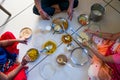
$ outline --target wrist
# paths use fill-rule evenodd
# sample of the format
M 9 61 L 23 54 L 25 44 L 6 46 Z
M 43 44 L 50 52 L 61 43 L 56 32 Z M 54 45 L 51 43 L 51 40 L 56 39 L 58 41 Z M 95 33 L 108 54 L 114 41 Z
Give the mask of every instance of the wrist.
M 39 12 L 40 14 L 44 12 L 43 11 L 42 9 L 39 9 Z
M 23 66 L 20 62 L 19 67 L 19 69 L 23 68 Z

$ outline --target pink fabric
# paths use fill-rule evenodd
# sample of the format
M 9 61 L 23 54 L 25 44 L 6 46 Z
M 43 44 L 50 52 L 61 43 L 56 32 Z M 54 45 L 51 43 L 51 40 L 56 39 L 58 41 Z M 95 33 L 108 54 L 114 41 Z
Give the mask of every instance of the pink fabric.
M 102 54 L 107 56 L 112 55 L 114 62 L 115 63 L 107 63 L 113 70 L 114 75 L 113 73 L 112 78 L 112 80 L 120 80 L 120 47 L 118 44 L 117 46 L 119 47 L 115 47 L 114 43 L 115 45 L 116 43 L 119 44 L 120 44 L 120 43 L 115 42 L 117 41 L 112 42 L 114 41 L 100 39 L 96 37 L 94 37 L 93 39 L 96 43 L 97 41 L 97 47 L 99 52 Z
M 120 64 L 120 53 L 116 54 L 115 54 L 111 57 L 113 57 L 114 63 L 119 64 Z
M 113 45 L 109 47 L 107 53 L 106 51 L 106 56 L 112 55 L 114 62 L 115 63 L 106 63 L 113 69 L 113 73 L 112 80 L 120 80 L 120 54 L 113 51 L 111 50 L 113 49 L 111 49 L 114 44 Z
M 15 43 L 9 46 L 5 47 L 5 48 L 9 53 L 13 53 L 18 54 L 19 53 L 19 49 L 18 51 L 17 46 L 18 42 L 15 42 Z M 10 32 L 6 31 L 8 32 L 5 32 L 5 33 L 1 35 L 0 40 L 7 40 L 12 39 L 16 39 L 14 35 Z

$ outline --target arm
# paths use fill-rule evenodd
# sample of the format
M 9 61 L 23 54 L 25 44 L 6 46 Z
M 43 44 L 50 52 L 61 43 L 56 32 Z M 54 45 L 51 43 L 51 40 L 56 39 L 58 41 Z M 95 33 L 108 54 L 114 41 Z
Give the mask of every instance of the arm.
M 86 29 L 85 32 L 92 34 L 96 36 L 100 37 L 111 40 L 115 40 L 120 37 L 120 32 L 118 33 L 113 33 L 115 34 L 111 33 L 108 33 L 96 31 L 91 31 L 90 29 Z
M 112 56 L 113 55 L 105 56 L 100 53 L 95 49 L 94 48 L 89 46 L 88 49 L 92 51 L 94 54 L 96 56 L 103 61 L 109 63 L 114 63 L 114 61 L 112 57 Z
M 42 9 L 41 4 L 41 0 L 34 0 L 36 8 L 37 8 L 39 13 L 43 19 L 50 19 L 50 16 Z
M 71 21 L 72 20 L 73 14 L 73 8 L 74 0 L 69 0 L 69 6 L 67 11 L 68 15 L 68 17 Z
M 69 8 L 72 8 L 73 9 L 74 0 L 69 0 Z
M 25 43 L 26 45 L 27 41 L 24 39 L 10 39 L 8 40 L 1 40 L 0 42 L 0 46 L 4 47 L 9 46 L 16 42 Z
M 3 80 L 12 80 L 12 78 L 24 67 L 20 64 L 17 68 L 12 71 L 7 75 L 3 74 L 5 73 L 0 72 L 0 79 Z
M 41 8 L 41 2 L 40 1 L 42 0 L 34 0 L 36 8 L 37 8 L 39 13 L 42 11 L 44 10 Z
M 22 61 L 19 65 L 19 66 L 12 71 L 7 75 L 3 74 L 5 73 L 0 72 L 0 80 L 12 80 L 15 76 L 27 63 L 27 62 L 24 57 Z

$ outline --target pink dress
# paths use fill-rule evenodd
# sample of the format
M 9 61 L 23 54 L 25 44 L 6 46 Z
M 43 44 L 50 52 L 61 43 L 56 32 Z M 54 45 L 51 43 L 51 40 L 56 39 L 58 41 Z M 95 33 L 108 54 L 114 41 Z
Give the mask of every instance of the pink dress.
M 112 57 L 114 61 L 114 63 L 107 63 L 113 70 L 114 73 L 113 78 L 112 80 L 120 80 L 120 43 L 119 42 L 115 42 L 108 50 L 106 54 L 106 57 L 108 55 L 112 55 Z
M 119 43 L 117 39 L 116 41 L 105 40 L 101 38 L 95 36 L 94 35 L 93 40 L 97 45 L 97 48 L 100 53 L 106 56 L 111 55 L 112 55 L 114 62 L 115 63 L 107 63 L 113 70 L 114 75 L 113 75 L 111 80 L 120 80 L 120 40 Z M 90 76 L 90 80 L 101 80 L 98 78 L 98 74 L 101 64 L 99 63 L 100 62 L 96 60 L 95 62 L 95 58 L 92 65 L 91 63 L 89 70 L 88 71 L 88 75 Z

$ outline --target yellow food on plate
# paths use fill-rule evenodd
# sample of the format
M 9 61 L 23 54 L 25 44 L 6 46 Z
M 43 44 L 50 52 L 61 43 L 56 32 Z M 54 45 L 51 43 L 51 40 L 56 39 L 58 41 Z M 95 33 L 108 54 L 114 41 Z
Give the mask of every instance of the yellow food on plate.
M 53 54 L 55 51 L 57 47 L 56 43 L 52 41 L 48 41 L 43 45 L 43 49 L 44 48 L 48 46 L 52 46 L 52 48 L 45 53 L 47 54 Z
M 67 30 L 68 28 L 68 21 L 64 18 L 58 17 L 60 18 L 57 18 L 53 19 L 52 23 L 60 26 L 60 27 L 64 26 L 63 27 L 62 29 L 63 29 Z
M 67 34 L 65 35 L 63 35 L 62 38 L 63 43 L 67 44 L 71 43 L 72 39 L 71 35 Z
M 39 56 L 39 53 L 37 49 L 32 48 L 28 50 L 27 53 L 27 54 L 31 60 L 31 61 L 35 61 Z

